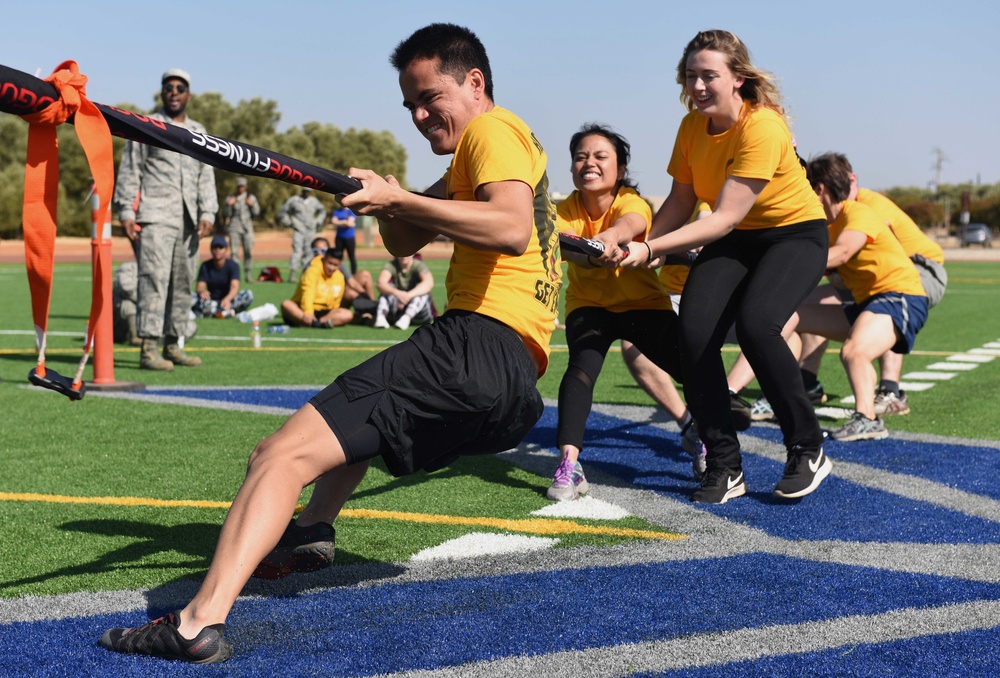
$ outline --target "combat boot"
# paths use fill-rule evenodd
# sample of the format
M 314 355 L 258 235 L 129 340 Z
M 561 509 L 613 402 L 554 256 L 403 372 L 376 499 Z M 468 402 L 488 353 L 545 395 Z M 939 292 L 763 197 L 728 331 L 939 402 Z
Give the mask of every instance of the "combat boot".
M 172 371 L 174 366 L 172 362 L 161 357 L 159 353 L 158 339 L 154 338 L 142 338 L 142 345 L 140 363 L 140 369 L 144 369 L 160 371 Z
M 166 337 L 163 352 L 163 357 L 168 361 L 174 365 L 187 366 L 198 366 L 202 364 L 202 360 L 198 357 L 188 355 L 180 348 L 176 337 Z
M 143 339 L 137 335 L 136 326 L 136 315 L 131 315 L 126 318 L 127 326 L 127 335 L 126 339 L 127 343 L 133 346 L 142 346 L 143 342 Z

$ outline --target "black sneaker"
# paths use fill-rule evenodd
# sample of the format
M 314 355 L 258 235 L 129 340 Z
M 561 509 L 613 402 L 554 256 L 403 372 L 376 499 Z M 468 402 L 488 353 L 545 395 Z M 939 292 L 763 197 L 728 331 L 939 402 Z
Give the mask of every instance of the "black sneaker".
M 818 382 L 815 387 L 806 390 L 806 394 L 811 404 L 815 405 L 819 405 L 827 402 L 827 396 L 824 391 L 822 384 Z
M 731 406 L 731 416 L 735 429 L 740 432 L 747 430 L 751 425 L 752 421 L 751 414 L 751 404 L 737 395 L 736 393 L 730 392 Z
M 814 491 L 832 470 L 832 463 L 821 448 L 815 450 L 801 449 L 796 447 L 789 451 L 783 477 L 773 491 L 773 496 L 781 498 L 796 498 L 804 496 Z
M 702 479 L 700 489 L 694 492 L 691 498 L 693 502 L 720 504 L 726 503 L 730 499 L 744 495 L 746 491 L 746 487 L 742 470 L 720 468 L 708 470 Z
M 276 546 L 261 562 L 253 573 L 253 577 L 272 580 L 283 578 L 293 573 L 313 572 L 330 566 L 333 562 L 335 550 L 335 530 L 330 524 L 320 522 L 306 527 L 299 527 L 293 518 Z
M 100 639 L 99 644 L 106 649 L 123 654 L 139 654 L 200 664 L 223 662 L 232 656 L 234 650 L 224 637 L 225 624 L 218 624 L 205 627 L 196 638 L 189 640 L 182 637 L 177 631 L 179 620 L 178 613 L 171 613 L 142 626 L 130 629 L 118 628 L 107 630 Z

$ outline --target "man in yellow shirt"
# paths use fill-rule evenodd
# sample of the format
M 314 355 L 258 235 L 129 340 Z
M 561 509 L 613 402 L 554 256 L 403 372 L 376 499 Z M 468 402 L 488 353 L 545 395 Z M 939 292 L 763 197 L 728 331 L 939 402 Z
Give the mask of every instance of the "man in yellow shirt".
M 846 156 L 837 152 L 822 156 L 841 174 L 846 173 L 850 178 L 849 201 L 856 201 L 873 209 L 894 234 L 915 267 L 928 300 L 928 310 L 934 307 L 942 298 L 947 285 L 947 273 L 944 266 L 944 254 L 942 248 L 924 233 L 908 215 L 887 197 L 877 192 L 859 187 L 856 174 Z M 906 393 L 899 387 L 904 355 L 890 350 L 879 358 L 879 383 L 875 398 L 875 413 L 881 416 L 907 415 L 910 409 Z M 828 342 L 826 338 L 807 334 L 802 336 L 802 375 L 808 389 L 819 387 L 817 376 Z
M 835 270 L 855 302 L 845 307 L 831 285 L 820 288 L 797 311 L 796 331 L 842 341 L 841 358 L 855 397 L 855 413 L 846 424 L 830 433 L 832 439 L 844 442 L 888 437 L 882 418 L 875 413 L 874 400 L 876 377 L 872 362 L 888 351 L 907 353 L 912 349 L 916 335 L 926 321 L 928 304 L 918 273 L 896 237 L 875 211 L 861 203 L 848 200 L 851 182 L 849 175 L 830 153 L 809 161 L 808 175 L 827 216 L 831 244 L 828 255 L 827 271 Z
M 291 299 L 285 300 L 282 304 L 281 310 L 284 321 L 289 325 L 327 328 L 340 326 L 350 323 L 354 318 L 354 311 L 344 305 L 345 297 L 346 281 L 341 270 L 343 252 L 332 248 L 326 250 L 323 255 L 314 258 L 303 274 Z
M 247 474 L 227 516 L 209 571 L 194 599 L 180 611 L 135 629 L 110 629 L 99 641 L 108 650 L 205 663 L 225 661 L 233 652 L 224 636 L 226 616 L 251 575 L 277 576 L 329 566 L 334 554 L 333 520 L 363 478 L 372 459 L 380 455 L 395 475 L 443 467 L 463 455 L 495 453 L 515 447 L 536 423 L 545 408 L 535 383 L 546 367 L 561 278 L 554 208 L 547 194 L 546 155 L 525 122 L 493 103 L 491 67 L 482 43 L 470 30 L 450 24 L 432 24 L 419 30 L 398 45 L 392 57 L 406 109 L 436 155 L 454 155 L 448 172 L 423 195 L 407 192 L 392 178 L 353 167 L 349 172 L 364 188 L 340 200 L 356 214 L 379 217 L 383 242 L 394 256 L 410 256 L 441 234 L 456 243 L 447 278 L 448 308 L 434 323 L 420 327 L 410 337 L 343 374 L 258 445 L 250 458 Z M 303 487 L 317 484 L 306 509 L 289 522 Z

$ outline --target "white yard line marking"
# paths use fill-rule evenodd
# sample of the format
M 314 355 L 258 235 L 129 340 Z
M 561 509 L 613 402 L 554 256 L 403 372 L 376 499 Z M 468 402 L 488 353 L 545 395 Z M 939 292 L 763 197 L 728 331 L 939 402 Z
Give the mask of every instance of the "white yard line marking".
M 969 362 L 954 362 L 950 360 L 943 362 L 933 363 L 927 366 L 927 369 L 932 370 L 942 370 L 946 371 L 951 370 L 969 371 L 975 369 L 979 363 Z
M 951 372 L 937 371 L 935 372 L 912 372 L 902 375 L 902 379 L 928 380 L 935 381 L 942 381 L 949 380 L 957 376 L 957 372 Z
M 631 515 L 628 511 L 615 504 L 609 503 L 589 496 L 585 496 L 573 501 L 555 502 L 535 511 L 531 511 L 531 515 L 547 517 L 576 518 L 598 520 L 619 520 Z
M 957 362 L 982 364 L 990 362 L 995 358 L 993 356 L 977 355 L 972 355 L 965 353 L 951 355 L 946 360 L 950 362 L 954 361 Z
M 499 555 L 521 553 L 552 548 L 559 543 L 559 539 L 553 538 L 518 535 L 473 532 L 444 542 L 436 546 L 424 549 L 411 556 L 410 561 L 450 560 L 471 558 L 488 555 Z
M 900 388 L 907 391 L 918 392 L 927 390 L 933 387 L 936 384 L 925 382 L 906 382 L 900 381 Z

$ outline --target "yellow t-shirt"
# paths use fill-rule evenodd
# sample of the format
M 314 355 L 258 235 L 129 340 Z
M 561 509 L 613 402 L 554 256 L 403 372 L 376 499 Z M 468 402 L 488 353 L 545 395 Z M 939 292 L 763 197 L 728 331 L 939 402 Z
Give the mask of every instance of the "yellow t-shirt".
M 667 171 L 677 182 L 692 185 L 698 198 L 707 202 L 714 209 L 724 183 L 729 176 L 767 180 L 767 184 L 744 219 L 736 228 L 743 230 L 779 227 L 825 218 L 822 207 L 795 153 L 790 132 L 782 117 L 773 110 L 762 106 L 752 107 L 745 101 L 739 121 L 728 130 L 718 135 L 708 134 L 709 118 L 696 111 L 690 112 L 681 122 Z
M 944 264 L 944 256 L 942 248 L 927 236 L 911 218 L 889 198 L 879 193 L 866 189 L 859 189 L 856 201 L 873 208 L 889 226 L 901 243 L 906 254 L 911 257 L 916 254 L 939 263 Z
M 566 315 L 581 307 L 602 307 L 614 312 L 644 309 L 670 309 L 670 302 L 654 271 L 650 269 L 590 268 L 580 266 L 570 261 L 568 267 L 568 285 L 566 291 Z M 557 205 L 558 231 L 569 231 L 586 238 L 591 238 L 609 228 L 625 214 L 637 213 L 645 221 L 645 231 L 637 240 L 644 240 L 650 228 L 652 215 L 650 208 L 633 188 L 622 187 L 607 211 L 596 220 L 592 220 L 585 209 L 579 192 L 575 191 L 565 200 Z
M 557 312 L 562 273 L 556 227 L 555 208 L 548 196 L 547 157 L 541 145 L 523 121 L 506 109 L 495 107 L 490 111 L 475 117 L 464 130 L 445 178 L 448 198 L 455 200 L 475 200 L 475 189 L 487 183 L 514 180 L 523 182 L 532 188 L 534 195 L 534 227 L 525 252 L 517 257 L 455 244 L 446 279 L 447 308 L 473 311 L 499 320 L 514 329 L 522 338 L 544 372 L 548 362 L 549 344 Z
M 926 296 L 916 268 L 893 233 L 876 212 L 867 206 L 855 201 L 844 201 L 842 211 L 836 220 L 828 225 L 830 241 L 832 245 L 844 230 L 858 231 L 867 235 L 867 244 L 850 260 L 836 269 L 858 304 L 876 294 L 890 292 L 895 292 L 918 296 Z
M 659 275 L 660 280 L 665 290 L 669 294 L 682 294 L 687 279 L 690 272 L 690 266 L 675 264 L 663 266 L 660 270 Z M 698 214 L 703 211 L 711 211 L 710 206 L 704 201 L 699 201 L 696 206 L 689 222 L 694 222 L 697 218 Z
M 342 301 L 346 283 L 343 273 L 338 269 L 329 278 L 325 274 L 322 256 L 315 256 L 301 277 L 292 298 L 306 314 L 315 315 L 316 311 L 322 312 L 340 307 Z

